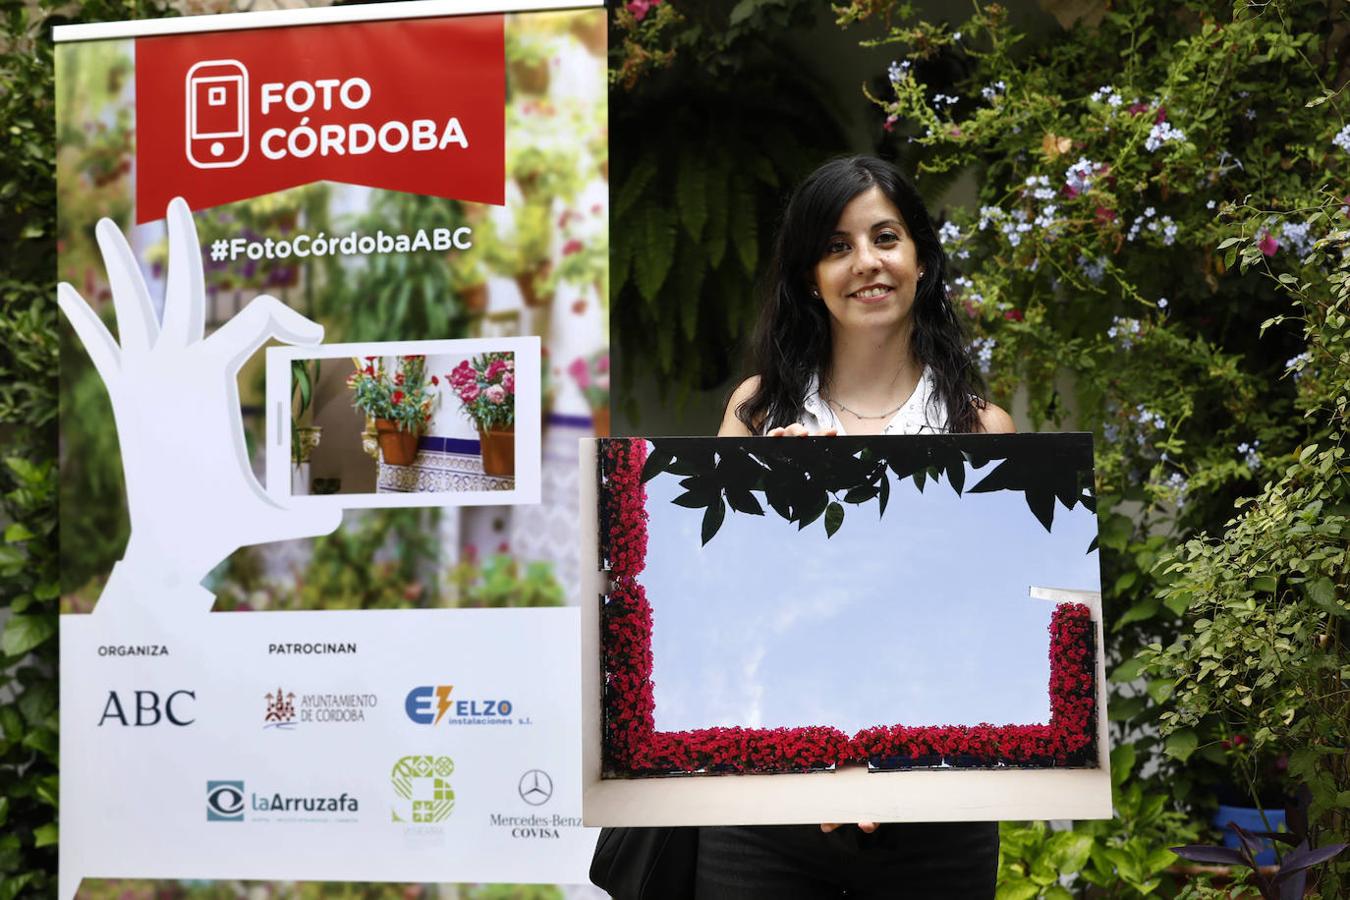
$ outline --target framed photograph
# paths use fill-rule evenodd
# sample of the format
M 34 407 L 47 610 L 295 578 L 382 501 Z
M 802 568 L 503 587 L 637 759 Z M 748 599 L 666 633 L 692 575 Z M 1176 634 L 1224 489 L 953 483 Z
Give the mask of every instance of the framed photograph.
M 598 825 L 683 825 L 1109 817 L 1111 813 L 1091 435 L 1063 435 L 931 435 L 902 437 L 609 439 L 588 443 L 582 461 L 584 819 Z
M 267 350 L 267 491 L 286 504 L 328 504 L 348 508 L 537 504 L 540 497 L 540 342 L 537 336 L 465 340 L 417 341 L 274 347 Z

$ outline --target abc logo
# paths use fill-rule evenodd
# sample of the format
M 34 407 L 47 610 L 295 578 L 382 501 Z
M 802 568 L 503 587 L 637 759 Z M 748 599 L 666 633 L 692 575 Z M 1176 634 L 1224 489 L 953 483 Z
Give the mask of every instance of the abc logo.
M 244 821 L 244 781 L 207 781 L 207 821 Z

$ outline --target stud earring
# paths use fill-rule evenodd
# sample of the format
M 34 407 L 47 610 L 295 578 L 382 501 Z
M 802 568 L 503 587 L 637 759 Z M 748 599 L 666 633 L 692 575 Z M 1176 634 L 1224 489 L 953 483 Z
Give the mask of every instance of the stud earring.
M 918 273 L 918 278 L 919 280 L 923 279 L 923 278 L 925 274 L 925 270 L 920 269 Z
M 813 286 L 810 290 L 811 296 L 814 298 L 820 298 L 821 294 L 818 287 Z

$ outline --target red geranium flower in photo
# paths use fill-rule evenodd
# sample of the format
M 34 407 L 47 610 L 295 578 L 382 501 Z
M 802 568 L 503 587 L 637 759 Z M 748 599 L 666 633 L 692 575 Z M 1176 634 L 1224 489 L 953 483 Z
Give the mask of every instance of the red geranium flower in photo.
M 394 391 L 391 396 L 391 400 L 394 405 L 399 405 L 403 400 L 405 395 L 403 391 Z

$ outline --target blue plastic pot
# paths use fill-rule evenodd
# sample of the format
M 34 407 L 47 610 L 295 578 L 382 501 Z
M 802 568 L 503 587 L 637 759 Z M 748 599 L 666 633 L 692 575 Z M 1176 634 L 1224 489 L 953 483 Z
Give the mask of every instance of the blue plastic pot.
M 1240 848 L 1240 839 L 1236 831 L 1228 826 L 1231 821 L 1250 832 L 1267 831 L 1281 831 L 1286 829 L 1286 816 L 1283 810 L 1265 810 L 1265 822 L 1262 818 L 1261 811 L 1254 807 L 1241 807 L 1220 805 L 1211 823 L 1222 830 L 1224 847 L 1235 849 Z M 1266 840 L 1262 851 L 1256 855 L 1256 863 L 1261 866 L 1268 866 L 1277 864 L 1277 858 L 1272 841 Z

